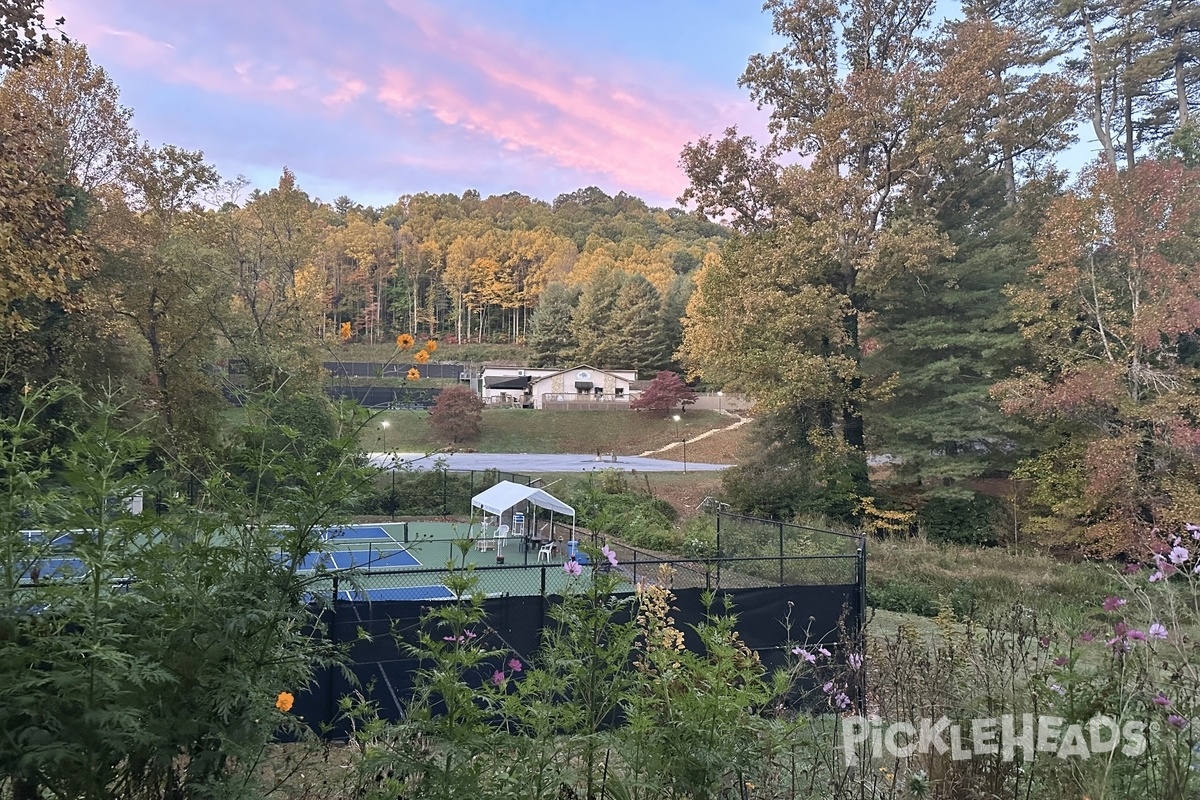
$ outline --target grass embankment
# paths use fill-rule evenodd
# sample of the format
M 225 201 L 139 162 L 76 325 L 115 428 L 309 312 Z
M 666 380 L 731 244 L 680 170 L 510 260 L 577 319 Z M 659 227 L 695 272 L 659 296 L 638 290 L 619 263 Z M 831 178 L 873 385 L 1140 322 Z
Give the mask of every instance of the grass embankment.
M 614 453 L 618 456 L 635 455 L 672 444 L 683 438 L 691 438 L 710 430 L 730 426 L 731 419 L 715 412 L 692 410 L 682 414 L 678 425 L 661 411 L 575 411 L 553 412 L 525 409 L 485 409 L 480 437 L 461 443 L 458 447 L 488 453 Z M 361 442 L 370 451 L 433 452 L 447 446 L 427 422 L 428 413 L 417 411 L 379 412 L 364 431 Z M 680 459 L 680 453 L 672 453 L 671 458 Z

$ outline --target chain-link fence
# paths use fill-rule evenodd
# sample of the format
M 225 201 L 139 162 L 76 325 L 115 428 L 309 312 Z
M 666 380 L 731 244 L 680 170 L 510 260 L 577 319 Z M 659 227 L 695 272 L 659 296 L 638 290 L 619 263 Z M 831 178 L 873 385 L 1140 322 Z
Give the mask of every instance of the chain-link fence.
M 390 517 L 394 522 L 397 517 L 471 515 L 471 498 L 503 480 L 528 486 L 532 481 L 531 476 L 494 469 L 461 471 L 435 468 L 427 470 L 407 469 L 381 470 L 375 475 L 370 493 L 361 501 L 358 514 L 365 516 Z

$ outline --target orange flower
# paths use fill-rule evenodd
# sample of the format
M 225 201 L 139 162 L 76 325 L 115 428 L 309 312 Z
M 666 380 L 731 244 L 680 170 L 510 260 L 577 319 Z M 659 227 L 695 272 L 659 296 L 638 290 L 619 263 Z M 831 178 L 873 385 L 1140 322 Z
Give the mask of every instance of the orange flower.
M 430 356 L 428 352 L 424 349 L 417 352 L 414 356 L 414 360 L 418 363 L 423 364 L 429 361 Z
M 425 350 L 431 353 L 435 352 L 437 349 L 437 341 L 434 339 L 430 339 L 425 342 Z
M 407 349 L 413 346 L 415 341 L 411 335 L 407 333 L 404 333 L 397 336 L 396 341 L 397 348 Z
M 283 691 L 278 694 L 275 705 L 278 710 L 285 713 L 289 712 L 293 706 L 294 702 L 294 697 L 290 692 Z
M 415 381 L 420 379 L 420 374 L 418 370 L 414 367 L 415 368 L 410 368 L 407 374 L 407 380 L 411 381 Z
M 352 326 L 350 322 L 344 322 L 340 324 L 339 333 L 339 339 L 344 342 L 349 341 L 353 335 Z

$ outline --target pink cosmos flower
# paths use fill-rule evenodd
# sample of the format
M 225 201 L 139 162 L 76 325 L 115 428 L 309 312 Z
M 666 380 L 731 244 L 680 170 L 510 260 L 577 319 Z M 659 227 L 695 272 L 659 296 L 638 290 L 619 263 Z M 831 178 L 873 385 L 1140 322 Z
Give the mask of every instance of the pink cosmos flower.
M 1187 548 L 1180 546 L 1174 546 L 1170 552 L 1169 557 L 1171 562 L 1177 565 L 1183 563 L 1190 559 L 1190 554 Z
M 1162 707 L 1168 707 L 1171 703 L 1170 699 L 1160 693 L 1153 698 L 1152 701 L 1155 705 Z
M 798 656 L 803 660 L 809 663 L 815 663 L 817 657 L 805 649 L 798 646 L 792 649 L 793 654 Z
M 1164 640 L 1168 637 L 1168 629 L 1161 623 L 1156 622 L 1151 624 L 1148 630 L 1148 635 L 1152 638 Z
M 1126 605 L 1127 601 L 1125 599 L 1114 596 L 1109 596 L 1103 601 L 1102 606 L 1103 610 L 1107 612 L 1112 612 L 1121 607 Z
M 863 659 L 861 655 L 856 653 L 848 655 L 847 662 L 849 667 L 853 670 L 858 670 L 862 667 Z
M 1084 631 L 1086 632 L 1081 633 L 1079 638 L 1083 642 L 1092 642 L 1095 638 L 1095 634 L 1089 631 Z
M 519 659 L 513 658 L 508 661 L 508 665 L 511 670 L 515 673 L 519 673 L 522 671 L 523 667 L 522 663 Z
M 497 669 L 492 676 L 492 681 L 494 685 L 499 686 L 505 681 L 505 676 L 503 672 Z
M 823 692 L 826 694 L 832 694 L 834 687 L 834 681 L 830 681 L 825 683 L 823 687 Z
M 564 571 L 569 575 L 574 576 L 579 576 L 582 571 L 582 566 L 576 561 L 570 560 L 565 562 L 563 566 Z
M 850 705 L 850 698 L 843 692 L 839 692 L 834 698 L 835 705 L 840 709 L 844 709 Z
M 618 566 L 618 560 L 614 551 L 613 551 L 606 545 L 601 548 L 601 552 L 608 560 L 611 566 Z
M 1175 714 L 1168 715 L 1168 724 L 1178 729 L 1182 729 L 1188 726 L 1187 720 L 1180 716 Z
M 1053 661 L 1053 665 L 1060 667 L 1065 666 L 1068 662 L 1068 658 L 1065 656 L 1057 656 Z

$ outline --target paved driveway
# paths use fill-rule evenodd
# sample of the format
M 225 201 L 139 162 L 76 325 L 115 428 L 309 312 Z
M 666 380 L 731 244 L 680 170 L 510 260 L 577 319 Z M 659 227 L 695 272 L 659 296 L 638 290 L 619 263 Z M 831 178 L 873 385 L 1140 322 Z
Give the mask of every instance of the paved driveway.
M 565 454 L 518 454 L 462 453 L 425 455 L 420 453 L 394 453 L 396 465 L 402 468 L 432 469 L 438 461 L 444 461 L 448 469 L 461 471 L 494 469 L 523 473 L 559 473 L 586 472 L 605 469 L 650 472 L 683 472 L 685 467 L 682 462 L 635 456 L 617 456 L 614 461 L 606 454 L 601 461 L 597 461 L 595 455 Z M 686 468 L 688 472 L 715 471 L 726 469 L 728 465 L 687 462 Z M 391 464 L 392 454 L 372 453 L 370 457 L 372 463 L 385 469 Z

